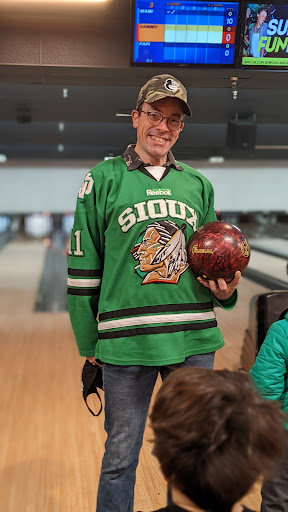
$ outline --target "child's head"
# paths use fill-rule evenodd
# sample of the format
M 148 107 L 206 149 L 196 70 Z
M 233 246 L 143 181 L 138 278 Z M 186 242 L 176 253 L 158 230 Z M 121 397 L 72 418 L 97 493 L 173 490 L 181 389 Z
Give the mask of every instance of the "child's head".
M 163 383 L 156 398 L 151 415 L 151 422 L 155 437 L 154 452 L 159 461 L 164 475 L 170 484 L 185 494 L 199 507 L 205 510 L 227 512 L 245 494 L 260 475 L 269 472 L 280 455 L 285 438 L 284 425 L 284 416 L 278 403 L 262 399 L 250 383 L 249 376 L 243 373 L 232 372 L 225 370 L 218 371 L 189 367 L 184 367 L 173 371 Z

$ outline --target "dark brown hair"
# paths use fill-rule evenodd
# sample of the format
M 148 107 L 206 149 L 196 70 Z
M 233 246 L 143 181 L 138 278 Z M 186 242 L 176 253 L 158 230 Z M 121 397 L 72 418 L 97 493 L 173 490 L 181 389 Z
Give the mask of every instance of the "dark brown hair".
M 199 507 L 205 510 L 227 512 L 249 489 L 259 476 L 270 471 L 281 454 L 285 437 L 284 423 L 285 417 L 277 402 L 262 399 L 250 382 L 249 375 L 226 370 L 216 371 L 199 368 L 187 367 L 178 369 L 171 373 L 163 383 L 157 396 L 151 413 L 151 422 L 155 438 L 154 452 L 160 463 L 163 473 L 169 482 L 185 494 Z

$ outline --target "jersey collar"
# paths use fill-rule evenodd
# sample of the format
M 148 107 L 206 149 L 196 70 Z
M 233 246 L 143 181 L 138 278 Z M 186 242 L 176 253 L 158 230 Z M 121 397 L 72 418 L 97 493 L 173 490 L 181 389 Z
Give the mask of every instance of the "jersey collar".
M 145 167 L 150 166 L 153 164 L 143 162 L 134 149 L 136 145 L 134 144 L 130 144 L 122 155 L 129 171 L 135 170 L 141 168 L 139 167 Z M 173 167 L 177 170 L 182 171 L 183 167 L 178 164 L 175 159 L 171 151 L 169 151 L 167 157 L 167 161 L 164 166 L 167 168 Z

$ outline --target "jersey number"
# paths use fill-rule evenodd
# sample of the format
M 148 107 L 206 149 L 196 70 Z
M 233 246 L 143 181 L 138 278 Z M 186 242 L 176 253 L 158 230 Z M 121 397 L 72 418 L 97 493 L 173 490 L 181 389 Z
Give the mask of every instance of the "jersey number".
M 81 230 L 76 230 L 73 234 L 75 238 L 75 245 L 76 247 L 73 251 L 72 246 L 72 236 L 71 239 L 70 246 L 69 255 L 78 256 L 84 256 L 84 252 L 81 248 Z

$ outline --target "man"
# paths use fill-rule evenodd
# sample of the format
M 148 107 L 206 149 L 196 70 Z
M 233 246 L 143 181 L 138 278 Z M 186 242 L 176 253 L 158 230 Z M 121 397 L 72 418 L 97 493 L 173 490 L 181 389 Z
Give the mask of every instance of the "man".
M 217 283 L 197 280 L 188 266 L 185 245 L 192 234 L 202 224 L 216 220 L 213 202 L 213 190 L 209 180 L 187 165 L 176 161 L 171 150 L 184 126 L 184 115 L 191 115 L 185 87 L 171 75 L 159 75 L 150 79 L 141 89 L 132 116 L 133 125 L 137 132 L 137 144 L 127 148 L 123 155 L 99 164 L 87 174 L 79 193 L 71 241 L 69 261 L 68 296 L 69 312 L 80 354 L 96 365 L 95 357 L 102 362 L 105 399 L 105 426 L 107 437 L 98 491 L 97 512 L 133 512 L 135 474 L 152 392 L 159 372 L 163 378 L 176 366 L 192 365 L 212 368 L 215 351 L 223 346 L 224 342 L 216 322 L 213 303 L 231 310 L 236 301 L 236 290 L 241 274 L 237 272 L 233 281 L 228 284 L 221 278 Z M 135 259 L 141 263 L 135 268 Z
M 267 476 L 279 460 L 285 439 L 284 423 L 285 417 L 278 403 L 262 399 L 252 386 L 247 374 L 224 370 L 214 371 L 207 369 L 186 367 L 175 371 L 166 379 L 156 397 L 151 414 L 151 425 L 155 436 L 154 453 L 159 460 L 163 474 L 171 487 L 173 504 L 156 512 L 220 512 L 249 512 L 238 503 L 260 476 Z M 275 506 L 268 510 L 288 510 L 284 508 Z

